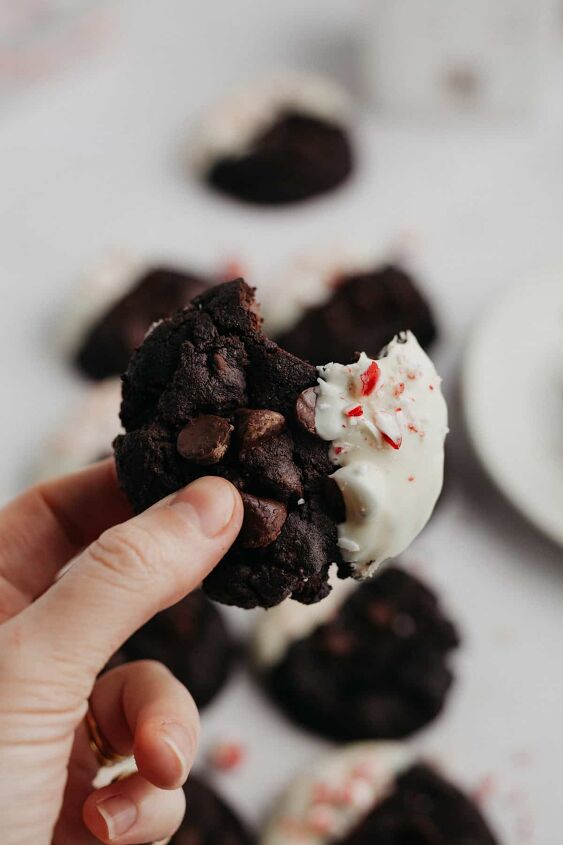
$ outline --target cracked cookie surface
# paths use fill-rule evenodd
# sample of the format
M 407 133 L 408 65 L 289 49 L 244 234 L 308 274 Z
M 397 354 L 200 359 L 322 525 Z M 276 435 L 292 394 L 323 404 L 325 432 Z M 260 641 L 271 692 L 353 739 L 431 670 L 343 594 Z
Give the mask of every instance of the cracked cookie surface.
M 307 604 L 318 601 L 329 592 L 328 573 L 331 562 L 342 563 L 336 539 L 341 503 L 326 483 L 334 468 L 329 457 L 329 444 L 307 430 L 297 417 L 296 402 L 301 393 L 317 383 L 316 368 L 288 353 L 264 336 L 252 289 L 240 279 L 216 287 L 196 298 L 192 305 L 157 325 L 134 355 L 123 381 L 122 421 L 126 432 L 114 442 L 119 479 L 135 510 L 139 512 L 202 475 L 219 475 L 231 481 L 243 495 L 245 518 L 241 534 L 223 560 L 204 581 L 204 592 L 218 601 L 243 607 L 273 606 L 289 596 Z

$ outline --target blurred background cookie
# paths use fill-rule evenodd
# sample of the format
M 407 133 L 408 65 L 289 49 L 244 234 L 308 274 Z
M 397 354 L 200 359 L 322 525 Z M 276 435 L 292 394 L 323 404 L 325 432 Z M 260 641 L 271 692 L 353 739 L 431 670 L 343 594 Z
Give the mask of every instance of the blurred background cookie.
M 151 325 L 189 303 L 191 299 L 214 281 L 202 275 L 167 265 L 151 265 L 118 252 L 109 255 L 87 276 L 66 316 L 64 331 L 69 355 L 79 371 L 89 379 L 99 380 L 118 375 L 125 371 L 132 351 L 140 344 Z
M 406 737 L 431 722 L 442 709 L 453 681 L 449 658 L 459 643 L 457 631 L 442 609 L 435 594 L 417 578 L 396 567 L 389 567 L 373 580 L 357 586 L 334 579 L 331 596 L 310 609 L 289 600 L 260 618 L 255 634 L 255 654 L 257 666 L 271 694 L 291 718 L 308 729 L 332 739 L 381 739 Z
M 397 263 L 390 263 L 384 257 L 329 249 L 318 255 L 313 253 L 296 258 L 285 270 L 276 287 L 265 297 L 264 310 L 266 330 L 281 346 L 299 357 L 318 365 L 331 361 L 351 361 L 357 351 L 364 351 L 373 358 L 398 332 L 411 329 L 424 349 L 428 349 L 436 338 L 438 332 L 433 309 L 412 273 Z
M 155 616 L 130 638 L 110 661 L 108 668 L 131 661 L 146 659 L 160 661 L 188 688 L 198 706 L 202 707 L 209 703 L 220 690 L 228 677 L 234 659 L 234 644 L 221 613 L 201 591 L 196 591 L 173 606 Z
M 494 845 L 496 840 L 476 805 L 466 795 L 428 764 L 417 760 L 412 751 L 398 745 L 387 743 L 362 743 L 345 747 L 326 755 L 295 779 L 278 805 L 261 839 L 261 845 L 383 845 Z
M 318 77 L 286 75 L 252 84 L 234 93 L 216 106 L 209 114 L 202 127 L 195 154 L 197 166 L 205 181 L 220 192 L 250 203 L 269 205 L 287 204 L 307 199 L 335 189 L 349 177 L 355 163 L 349 127 L 350 104 L 347 95 L 336 83 Z

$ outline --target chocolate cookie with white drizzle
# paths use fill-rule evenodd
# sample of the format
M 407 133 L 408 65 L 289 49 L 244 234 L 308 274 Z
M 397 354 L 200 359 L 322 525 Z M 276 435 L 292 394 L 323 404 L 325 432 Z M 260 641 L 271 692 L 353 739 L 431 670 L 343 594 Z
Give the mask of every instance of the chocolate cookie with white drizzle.
M 126 433 L 115 440 L 118 475 L 135 509 L 140 511 L 198 477 L 209 474 L 226 477 L 241 491 L 246 516 L 238 541 L 204 582 L 204 589 L 213 599 L 243 607 L 270 607 L 291 596 L 306 604 L 321 600 L 329 591 L 329 567 L 336 562 L 341 574 L 360 578 L 373 573 L 380 562 L 403 551 L 428 519 L 441 487 L 446 410 L 437 373 L 411 334 L 393 341 L 379 362 L 362 355 L 356 363 L 317 368 L 286 352 L 263 334 L 254 292 L 240 279 L 216 287 L 197 297 L 191 305 L 155 327 L 134 355 L 123 381 L 122 420 Z
M 294 780 L 280 800 L 260 839 L 261 845 L 496 845 L 497 840 L 475 802 L 445 776 L 423 760 L 417 759 L 413 751 L 398 744 L 367 742 L 345 746 L 322 757 Z

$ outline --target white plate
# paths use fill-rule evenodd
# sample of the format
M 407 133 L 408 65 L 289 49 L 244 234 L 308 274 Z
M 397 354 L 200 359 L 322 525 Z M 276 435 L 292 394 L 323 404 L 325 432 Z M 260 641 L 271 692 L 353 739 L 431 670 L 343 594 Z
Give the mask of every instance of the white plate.
M 466 354 L 463 372 L 463 404 L 469 434 L 478 456 L 494 481 L 512 503 L 538 528 L 555 541 L 563 545 L 563 267 L 547 271 L 521 286 L 511 287 L 487 309 L 471 338 Z

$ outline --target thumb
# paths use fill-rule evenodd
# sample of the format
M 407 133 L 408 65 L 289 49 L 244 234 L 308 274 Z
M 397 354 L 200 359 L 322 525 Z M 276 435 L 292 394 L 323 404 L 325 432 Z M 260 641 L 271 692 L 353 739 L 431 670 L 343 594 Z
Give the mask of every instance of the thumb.
M 174 603 L 195 588 L 224 555 L 240 530 L 243 510 L 240 496 L 230 483 L 221 478 L 207 477 L 200 479 L 130 520 L 107 530 L 79 556 L 66 574 L 24 612 L 26 635 L 34 650 L 34 664 L 52 677 L 60 666 L 64 674 L 80 684 L 91 684 L 95 676 L 127 638 L 157 612 Z

